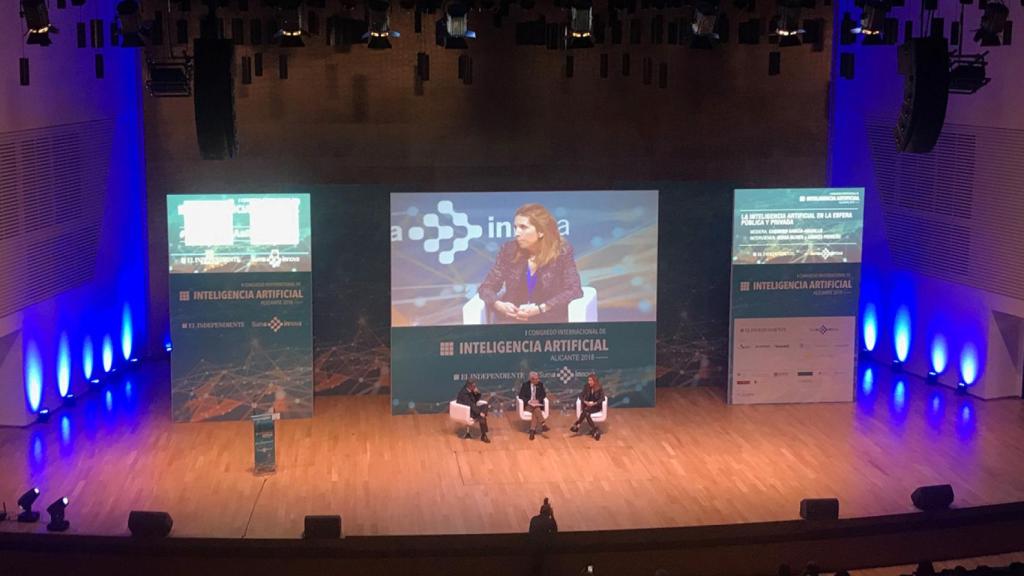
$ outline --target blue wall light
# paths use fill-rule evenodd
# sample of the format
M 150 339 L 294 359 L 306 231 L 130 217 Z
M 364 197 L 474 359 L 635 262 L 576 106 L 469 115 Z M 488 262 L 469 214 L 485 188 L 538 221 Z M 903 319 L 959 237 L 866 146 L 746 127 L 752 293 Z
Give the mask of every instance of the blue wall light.
M 948 363 L 948 355 L 946 339 L 942 334 L 936 334 L 932 340 L 931 349 L 931 370 L 937 374 L 941 374 L 946 370 Z
M 133 343 L 133 329 L 131 309 L 127 302 L 123 306 L 121 330 L 121 350 L 123 359 L 127 361 L 131 358 Z
M 110 335 L 105 335 L 102 344 L 102 365 L 105 373 L 109 373 L 113 366 L 113 344 Z
M 70 388 L 71 366 L 71 362 L 69 345 L 67 333 L 63 331 L 60 336 L 58 347 L 57 368 L 57 375 L 58 391 L 61 398 L 67 397 Z
M 83 341 L 82 350 L 82 367 L 85 380 L 91 380 L 93 375 L 94 363 L 94 351 L 91 336 L 86 335 Z
M 865 350 L 869 352 L 873 352 L 877 343 L 878 330 L 876 309 L 874 303 L 869 303 L 865 305 L 862 321 L 862 336 Z
M 41 359 L 37 344 L 33 341 L 29 341 L 26 348 L 25 355 L 25 388 L 30 410 L 34 413 L 38 412 L 41 404 L 43 384 L 43 372 Z
M 911 341 L 911 319 L 909 311 L 906 306 L 901 306 L 897 312 L 894 321 L 894 350 L 896 354 L 896 359 L 901 363 L 905 363 L 909 353 Z
M 965 386 L 971 386 L 976 382 L 979 371 L 978 356 L 976 346 L 969 342 L 964 344 L 961 354 L 960 361 L 960 370 L 961 380 Z

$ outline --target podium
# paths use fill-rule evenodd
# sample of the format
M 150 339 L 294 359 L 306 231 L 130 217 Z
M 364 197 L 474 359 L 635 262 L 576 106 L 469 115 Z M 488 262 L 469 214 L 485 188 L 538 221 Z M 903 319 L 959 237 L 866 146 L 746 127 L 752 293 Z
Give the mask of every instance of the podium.
M 269 412 L 252 416 L 253 425 L 254 455 L 254 466 L 253 470 L 255 475 L 273 474 L 276 469 L 276 421 L 280 419 L 280 413 Z

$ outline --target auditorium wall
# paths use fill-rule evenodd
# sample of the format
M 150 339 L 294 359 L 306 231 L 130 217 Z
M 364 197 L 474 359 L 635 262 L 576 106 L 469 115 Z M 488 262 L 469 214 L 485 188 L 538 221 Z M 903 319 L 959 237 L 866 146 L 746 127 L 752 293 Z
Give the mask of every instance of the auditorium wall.
M 635 15 L 642 31 L 640 43 L 631 44 L 627 28 L 624 43 L 573 51 L 515 45 L 515 23 L 545 12 L 549 21 L 564 21 L 564 13 L 550 6 L 523 16 L 517 6 L 499 29 L 489 14 L 472 12 L 470 23 L 478 35 L 467 52 L 440 49 L 434 44 L 432 20 L 424 19 L 424 34 L 415 33 L 412 15 L 395 7 L 391 27 L 402 32 L 391 51 L 368 51 L 365 45 L 327 47 L 323 35 L 306 38 L 307 47 L 287 51 L 288 79 L 278 78 L 280 47 L 236 45 L 236 58 L 263 52 L 263 76 L 235 86 L 239 149 L 236 159 L 205 162 L 198 157 L 191 99 L 145 99 L 153 324 L 167 326 L 166 244 L 163 207 L 165 194 L 279 190 L 310 191 L 314 196 L 314 331 L 318 393 L 386 393 L 388 389 L 388 191 L 661 188 L 659 334 L 659 382 L 667 386 L 723 382 L 728 314 L 728 237 L 732 187 L 821 186 L 826 182 L 827 116 L 830 38 L 817 53 L 809 46 L 782 49 L 782 75 L 768 76 L 768 53 L 778 49 L 763 36 L 760 45 L 737 46 L 735 24 L 753 15 L 728 7 L 733 29 L 730 42 L 708 52 L 651 41 L 650 24 L 657 10 L 639 8 Z M 414 76 L 417 51 L 430 55 L 430 79 L 419 83 Z M 458 57 L 472 57 L 472 84 L 458 78 Z M 600 54 L 609 54 L 609 78 L 599 77 Z M 661 63 L 667 65 L 667 88 L 658 87 Z M 329 0 L 318 21 L 339 11 Z M 774 7 L 765 3 L 757 13 L 766 21 Z M 678 266 L 683 253 L 701 268 Z M 566 55 L 573 55 L 573 77 L 566 77 Z M 644 83 L 645 59 L 653 71 L 651 84 Z M 622 60 L 629 54 L 629 76 L 623 74 Z M 828 7 L 805 15 L 828 17 Z M 188 16 L 195 32 L 198 14 Z
M 874 357 L 887 363 L 895 357 L 897 311 L 905 309 L 910 340 L 905 369 L 922 376 L 945 363 L 938 380 L 949 387 L 974 373 L 972 393 L 986 398 L 1021 395 L 1024 319 L 1024 249 L 1018 239 L 1024 231 L 1024 169 L 1019 161 L 1024 147 L 1024 117 L 1014 103 L 1024 84 L 1017 70 L 1022 53 L 1020 43 L 996 47 L 980 47 L 971 37 L 980 24 L 981 11 L 977 5 L 964 5 L 965 23 L 964 55 L 987 53 L 989 83 L 973 95 L 950 95 L 944 130 L 934 151 L 927 154 L 897 154 L 892 132 L 903 96 L 903 77 L 898 74 L 895 46 L 837 46 L 832 65 L 837 78 L 840 53 L 852 53 L 855 58 L 855 79 L 836 79 L 833 92 L 830 143 L 830 183 L 835 186 L 865 185 L 867 191 L 862 312 L 869 306 L 877 310 L 878 336 Z M 936 17 L 943 18 L 947 38 L 961 8 L 958 2 L 941 2 Z M 909 1 L 895 13 L 902 23 L 911 19 L 917 32 L 920 2 Z M 839 13 L 860 14 L 852 1 L 842 0 Z M 1009 3 L 1011 21 L 1022 19 L 1024 7 Z

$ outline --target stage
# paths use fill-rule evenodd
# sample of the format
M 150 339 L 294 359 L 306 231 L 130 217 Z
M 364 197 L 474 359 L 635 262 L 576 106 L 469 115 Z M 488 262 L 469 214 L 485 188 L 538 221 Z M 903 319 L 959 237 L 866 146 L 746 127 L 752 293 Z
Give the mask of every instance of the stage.
M 612 409 L 601 441 L 568 432 L 574 415 L 552 407 L 551 431 L 530 442 L 526 424 L 509 411 L 492 415 L 490 444 L 460 438 L 448 414 L 391 416 L 388 396 L 317 396 L 314 419 L 278 422 L 277 473 L 261 477 L 253 476 L 252 427 L 250 422 L 171 424 L 168 364 L 155 361 L 117 383 L 81 397 L 76 407 L 56 410 L 48 423 L 0 430 L 0 497 L 13 512 L 18 495 L 34 485 L 42 488 L 37 510 L 66 494 L 72 534 L 127 535 L 127 515 L 132 509 L 165 510 L 173 516 L 175 536 L 243 538 L 298 538 L 306 514 L 341 514 L 346 535 L 511 533 L 523 531 L 544 497 L 550 497 L 562 532 L 742 523 L 794 519 L 802 497 L 839 497 L 841 518 L 911 512 L 910 492 L 919 485 L 952 483 L 960 507 L 1024 500 L 1024 483 L 1011 481 L 1024 473 L 1024 403 L 1019 399 L 982 401 L 880 367 L 860 368 L 855 403 L 802 405 L 726 406 L 719 388 L 657 389 L 657 409 Z M 45 532 L 45 521 L 33 525 L 0 522 L 0 530 Z

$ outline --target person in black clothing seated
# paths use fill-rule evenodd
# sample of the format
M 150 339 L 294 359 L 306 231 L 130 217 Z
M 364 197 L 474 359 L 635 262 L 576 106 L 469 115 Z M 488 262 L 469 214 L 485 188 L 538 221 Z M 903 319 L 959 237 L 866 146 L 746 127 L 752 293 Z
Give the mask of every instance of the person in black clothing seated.
M 482 393 L 480 392 L 474 379 L 469 379 L 457 395 L 456 403 L 469 406 L 471 417 L 479 422 L 481 433 L 481 440 L 486 443 L 489 443 L 487 418 L 488 406 L 487 402 L 479 403 Z
M 542 432 L 549 430 L 543 414 L 544 402 L 546 395 L 544 384 L 540 380 L 538 372 L 529 372 L 529 380 L 523 383 L 520 389 L 518 396 L 523 402 L 523 409 L 532 415 L 529 438 L 530 440 L 534 440 L 535 434 L 538 427 L 540 427 Z
M 601 433 L 592 418 L 592 414 L 602 411 L 605 395 L 602 387 L 596 374 L 591 373 L 587 378 L 587 383 L 579 396 L 581 404 L 581 411 L 579 417 L 570 428 L 571 432 L 576 433 L 584 420 L 587 422 L 590 428 L 590 433 L 596 441 L 601 439 Z
M 553 510 L 549 502 L 548 498 L 544 498 L 539 514 L 531 518 L 529 529 L 529 534 L 545 534 L 556 533 L 558 530 L 557 524 L 553 516 Z

